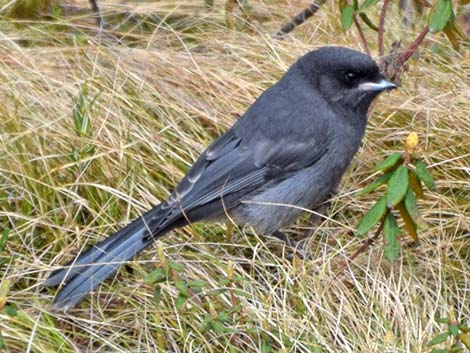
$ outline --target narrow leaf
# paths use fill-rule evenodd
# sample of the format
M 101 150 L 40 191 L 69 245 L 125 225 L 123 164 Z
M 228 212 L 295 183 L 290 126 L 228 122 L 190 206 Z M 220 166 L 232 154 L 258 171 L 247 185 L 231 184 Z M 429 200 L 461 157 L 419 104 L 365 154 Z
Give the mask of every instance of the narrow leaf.
M 366 25 L 373 30 L 377 32 L 379 31 L 379 29 L 369 18 L 364 12 L 360 12 L 359 15 L 359 16 Z
M 156 283 L 160 283 L 166 281 L 167 277 L 167 274 L 165 270 L 161 268 L 159 268 L 151 272 L 144 277 L 144 282 L 148 284 Z
M 463 348 L 459 343 L 454 343 L 450 348 L 450 352 L 453 353 L 462 352 L 464 350 L 464 346 Z
M 408 170 L 404 165 L 400 165 L 393 173 L 389 180 L 386 194 L 387 198 L 387 204 L 390 206 L 394 206 L 398 204 L 404 197 L 409 185 L 408 180 Z
M 341 23 L 342 27 L 345 32 L 350 28 L 353 22 L 354 18 L 354 8 L 350 5 L 346 5 L 348 6 L 345 6 L 341 13 Z
M 365 234 L 381 220 L 387 209 L 386 197 L 384 196 L 377 201 L 361 220 L 357 228 L 356 233 L 361 236 Z
M 154 291 L 153 298 L 156 304 L 158 305 L 161 301 L 162 291 L 162 287 L 160 285 L 156 285 Z
M 448 339 L 449 335 L 449 332 L 444 332 L 434 337 L 428 344 L 428 346 L 436 345 L 444 342 Z
M 455 337 L 457 337 L 459 334 L 459 329 L 458 325 L 454 324 L 449 324 L 448 326 L 448 330 L 449 334 Z
M 449 353 L 451 352 L 447 349 L 445 348 L 443 349 L 439 348 L 435 348 L 430 352 L 433 353 Z
M 380 1 L 378 0 L 366 0 L 360 5 L 359 10 L 362 11 L 363 11 L 375 5 Z
M 453 21 L 451 21 L 453 20 L 449 21 L 443 29 L 443 32 L 450 42 L 454 50 L 459 50 L 460 47 L 458 39 L 456 33 L 456 31 L 454 31 Z
M 452 11 L 452 4 L 451 0 L 438 0 L 431 11 L 428 22 L 429 24 L 429 28 L 431 33 L 435 33 L 443 30 L 447 23 L 451 17 Z
M 188 288 L 186 282 L 182 281 L 176 281 L 175 283 L 175 287 L 177 288 L 180 293 L 180 295 L 186 297 L 184 298 L 188 298 L 190 295 L 189 289 Z
M 203 280 L 193 280 L 188 282 L 188 286 L 192 288 L 201 288 L 207 285 L 208 283 L 207 281 Z
M 389 180 L 392 174 L 393 173 L 386 173 L 378 178 L 367 186 L 358 192 L 357 195 L 360 196 L 368 194 L 372 192 L 385 183 Z
M 5 347 L 4 339 L 0 331 L 0 350 L 3 350 Z
M 390 155 L 380 163 L 376 165 L 375 170 L 375 171 L 386 170 L 391 168 L 403 160 L 403 154 L 399 152 L 395 152 Z
M 420 160 L 418 160 L 415 165 L 416 169 L 415 170 L 418 177 L 426 186 L 428 189 L 433 190 L 435 189 L 435 183 L 433 178 L 427 169 L 426 165 Z
M 407 191 L 404 198 L 404 205 L 408 213 L 415 224 L 417 225 L 420 223 L 419 216 L 419 212 L 417 204 L 416 196 L 415 195 L 410 187 L 408 187 Z
M 187 299 L 188 298 L 182 295 L 179 295 L 176 300 L 175 306 L 177 310 L 179 310 L 183 308 L 186 303 Z
M 184 266 L 181 264 L 176 262 L 172 262 L 171 261 L 170 266 L 174 271 L 178 272 L 182 272 L 184 270 Z
M 417 228 L 416 226 L 405 207 L 403 202 L 400 202 L 397 206 L 396 204 L 397 209 L 398 209 L 403 220 L 405 225 L 405 227 L 408 233 L 415 242 L 418 242 Z
M 400 250 L 400 242 L 398 237 L 400 233 L 400 230 L 397 223 L 395 216 L 394 217 L 390 212 L 385 219 L 384 226 L 384 238 L 385 242 L 384 251 L 385 256 L 389 261 L 393 263 L 399 256 Z
M 0 239 L 0 251 L 1 253 L 4 249 L 8 240 L 9 235 L 10 231 L 8 228 L 4 228 L 2 231 L 2 235 Z
M 434 320 L 438 323 L 444 324 L 448 324 L 450 322 L 449 318 L 443 317 L 445 318 L 437 318 Z
M 461 333 L 458 337 L 463 344 L 464 344 L 466 348 L 470 350 L 470 333 Z
M 414 170 L 409 170 L 409 181 L 410 185 L 414 192 L 417 198 L 422 199 L 426 198 L 425 197 L 421 183 Z
M 12 304 L 7 304 L 9 305 L 5 305 L 5 311 L 8 316 L 13 317 L 17 315 L 17 310 L 16 305 Z

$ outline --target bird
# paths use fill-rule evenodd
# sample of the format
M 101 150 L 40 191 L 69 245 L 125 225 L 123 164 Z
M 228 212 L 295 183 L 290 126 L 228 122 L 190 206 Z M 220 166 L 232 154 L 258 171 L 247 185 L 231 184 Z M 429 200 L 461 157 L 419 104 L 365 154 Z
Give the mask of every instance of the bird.
M 177 228 L 196 222 L 204 221 L 213 222 L 230 220 L 241 226 L 250 225 L 258 233 L 285 240 L 289 238 L 279 230 L 294 223 L 305 209 L 314 209 L 327 200 L 331 192 L 337 188 L 360 145 L 366 128 L 368 111 L 371 104 L 380 93 L 398 87 L 381 73 L 375 61 L 368 55 L 347 47 L 325 46 L 309 52 L 299 58 L 276 83 L 264 91 L 237 121 L 202 153 L 168 198 L 104 240 L 90 247 L 63 267 L 53 271 L 43 284 L 46 288 L 63 285 L 52 303 L 53 309 L 64 310 L 75 306 L 102 282 L 117 272 L 122 264 L 132 259 L 159 238 Z

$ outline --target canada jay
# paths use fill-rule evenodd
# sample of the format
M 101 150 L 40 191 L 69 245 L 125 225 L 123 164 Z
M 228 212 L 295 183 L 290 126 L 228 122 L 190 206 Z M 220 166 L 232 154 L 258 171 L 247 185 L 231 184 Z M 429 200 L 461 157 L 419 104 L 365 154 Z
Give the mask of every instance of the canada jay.
M 64 268 L 57 270 L 44 282 L 45 287 L 65 284 L 55 299 L 53 308 L 64 309 L 74 306 L 103 281 L 115 273 L 123 262 L 130 260 L 160 237 L 174 229 L 197 221 L 230 219 L 241 225 L 249 224 L 262 234 L 284 237 L 278 230 L 293 223 L 304 209 L 314 209 L 328 198 L 330 192 L 336 188 L 360 145 L 366 126 L 368 108 L 378 93 L 397 87 L 381 75 L 375 62 L 368 56 L 352 49 L 336 47 L 324 47 L 308 53 L 296 61 L 279 81 L 265 91 L 230 129 L 214 141 L 194 164 L 169 198 L 106 239 L 80 254 Z

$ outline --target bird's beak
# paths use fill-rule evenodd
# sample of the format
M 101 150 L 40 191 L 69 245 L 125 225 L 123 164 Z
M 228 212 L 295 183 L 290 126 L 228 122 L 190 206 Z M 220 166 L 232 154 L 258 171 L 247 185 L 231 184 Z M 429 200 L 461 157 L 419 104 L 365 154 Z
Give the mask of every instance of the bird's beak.
M 359 89 L 363 91 L 379 91 L 390 90 L 398 87 L 398 85 L 393 82 L 388 80 L 384 78 L 377 82 L 364 82 L 360 84 L 359 85 Z

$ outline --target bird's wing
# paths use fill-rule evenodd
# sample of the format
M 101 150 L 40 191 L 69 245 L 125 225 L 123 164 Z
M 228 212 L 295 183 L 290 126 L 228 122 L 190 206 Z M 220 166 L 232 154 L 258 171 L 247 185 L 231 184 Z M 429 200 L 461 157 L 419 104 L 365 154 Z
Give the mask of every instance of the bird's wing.
M 324 155 L 328 147 L 327 143 L 328 135 L 326 130 L 324 134 L 316 134 L 321 138 L 311 139 L 303 139 L 303 142 L 294 142 L 286 136 L 274 141 L 261 132 L 250 136 L 248 140 L 236 135 L 237 130 L 233 128 L 219 138 L 203 153 L 171 195 L 161 206 L 163 210 L 168 209 L 167 215 L 150 230 L 154 233 L 182 217 L 190 216 L 195 209 L 202 218 L 207 218 L 238 205 L 243 197 L 274 183 L 278 183 L 290 175 L 315 163 Z M 215 201 L 222 202 L 223 207 L 213 207 Z M 191 221 L 197 221 L 189 217 Z

